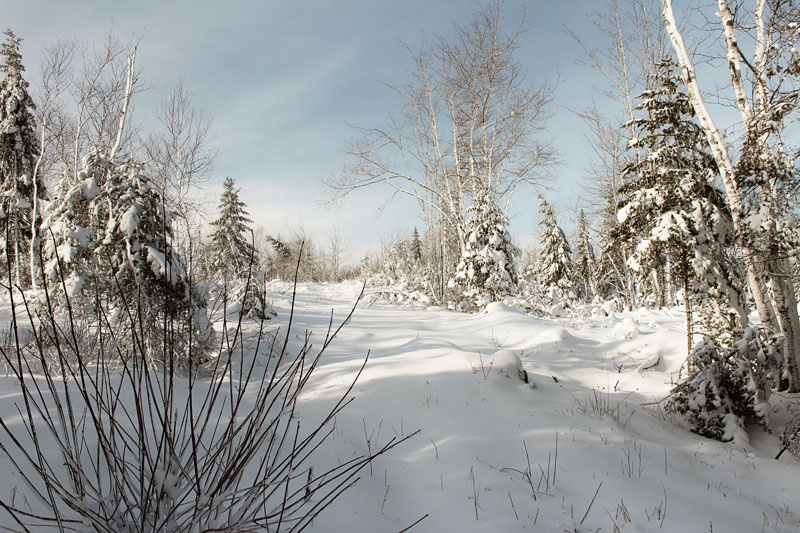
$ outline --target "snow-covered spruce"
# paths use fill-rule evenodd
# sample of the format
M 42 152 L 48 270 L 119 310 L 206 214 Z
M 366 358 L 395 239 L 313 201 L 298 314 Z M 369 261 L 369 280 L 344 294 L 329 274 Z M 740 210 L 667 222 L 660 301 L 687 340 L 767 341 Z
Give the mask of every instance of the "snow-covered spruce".
M 4 266 L 7 259 L 11 261 L 12 283 L 26 287 L 31 279 L 30 258 L 36 257 L 39 202 L 45 195 L 45 188 L 39 176 L 34 176 L 35 162 L 40 149 L 35 129 L 34 103 L 28 92 L 28 83 L 23 77 L 24 68 L 19 50 L 20 41 L 11 30 L 6 30 L 6 43 L 0 44 L 0 55 L 4 58 L 0 70 L 4 76 L 0 81 L 0 266 Z M 1 276 L 5 276 L 7 269 L 3 267 Z M 32 243 L 34 252 L 30 253 Z
M 142 172 L 142 167 L 133 161 L 118 163 L 109 160 L 106 149 L 94 147 L 84 159 L 77 184 L 61 183 L 61 194 L 53 202 L 43 226 L 44 242 L 44 273 L 51 299 L 56 303 L 56 312 L 66 309 L 67 301 L 80 317 L 92 323 L 107 317 L 112 327 L 134 324 L 141 326 L 151 344 L 152 356 L 159 359 L 164 313 L 175 322 L 176 353 L 186 353 L 190 326 L 194 353 L 200 359 L 211 348 L 213 333 L 206 314 L 205 302 L 191 286 L 184 263 L 172 248 L 170 219 L 159 192 Z
M 542 230 L 540 237 L 540 253 L 537 261 L 527 277 L 539 286 L 545 296 L 549 298 L 555 304 L 575 298 L 574 267 L 572 261 L 570 246 L 563 231 L 558 225 L 552 208 L 540 195 L 540 212 L 542 216 L 540 223 Z
M 453 290 L 453 299 L 460 310 L 471 311 L 481 308 L 491 302 L 501 300 L 506 296 L 514 293 L 518 279 L 514 258 L 516 249 L 507 230 L 508 220 L 501 212 L 490 192 L 483 190 L 478 193 L 469 209 L 471 216 L 467 222 L 465 234 L 466 239 L 461 258 L 448 284 L 449 288 Z
M 269 319 L 275 316 L 275 312 L 266 300 L 264 290 L 264 276 L 260 269 L 255 249 L 251 241 L 253 234 L 251 227 L 252 222 L 232 178 L 226 178 L 223 185 L 223 191 L 218 208 L 218 218 L 211 223 L 213 229 L 205 258 L 205 269 L 209 280 L 217 284 L 223 292 L 228 291 L 230 301 L 241 304 L 242 314 L 260 319 Z
M 618 225 L 614 234 L 615 243 L 627 252 L 627 266 L 638 274 L 639 287 L 650 295 L 651 304 L 660 307 L 672 304 L 679 292 L 684 303 L 689 333 L 687 344 L 691 350 L 694 332 L 711 336 L 729 347 L 732 341 L 732 328 L 745 326 L 746 321 L 741 291 L 737 281 L 736 268 L 727 251 L 733 241 L 731 216 L 721 193 L 714 185 L 717 169 L 702 129 L 697 125 L 688 95 L 680 89 L 682 81 L 673 62 L 667 58 L 658 65 L 654 87 L 641 93 L 636 110 L 645 114 L 625 124 L 637 133 L 627 146 L 635 159 L 622 170 L 623 185 L 619 188 Z
M 231 178 L 226 178 L 223 185 L 223 189 L 218 208 L 218 218 L 211 223 L 213 230 L 210 236 L 210 242 L 207 252 L 207 267 L 210 273 L 222 279 L 243 277 L 254 262 L 255 252 L 251 243 L 252 234 L 251 227 L 252 221 L 249 217 L 245 204 L 239 197 L 239 189 L 235 189 L 235 181 Z
M 598 265 L 592 244 L 590 240 L 588 226 L 584 211 L 582 209 L 579 214 L 577 233 L 577 241 L 574 254 L 575 258 L 574 263 L 574 272 L 576 285 L 579 292 L 579 296 L 586 300 L 590 300 L 597 292 L 597 281 Z

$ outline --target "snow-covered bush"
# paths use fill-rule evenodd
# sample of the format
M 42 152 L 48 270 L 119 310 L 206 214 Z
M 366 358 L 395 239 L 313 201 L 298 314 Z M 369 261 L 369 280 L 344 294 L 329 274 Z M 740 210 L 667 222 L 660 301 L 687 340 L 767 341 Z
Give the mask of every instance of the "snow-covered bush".
M 241 311 L 242 315 L 260 320 L 269 320 L 277 315 L 271 304 L 267 301 L 264 276 L 260 271 L 254 269 L 249 278 L 241 280 L 235 280 L 228 289 L 230 296 L 230 301 L 241 305 Z
M 743 430 L 746 420 L 757 420 L 765 427 L 769 421 L 769 395 L 779 376 L 781 357 L 777 349 L 778 339 L 759 329 L 747 328 L 737 331 L 737 338 L 732 349 L 719 345 L 707 335 L 695 347 L 687 361 L 688 376 L 673 389 L 666 405 L 667 409 L 685 416 L 694 432 L 707 437 L 725 441 L 731 440 Z
M 422 245 L 416 228 L 410 237 L 399 237 L 386 247 L 382 254 L 379 271 L 370 274 L 369 269 L 365 267 L 363 274 L 369 278 L 369 284 L 376 289 L 373 295 L 393 301 L 411 301 L 426 304 L 431 304 L 429 273 L 423 260 Z
M 472 214 L 467 223 L 465 234 L 466 240 L 460 260 L 448 284 L 453 293 L 453 299 L 459 310 L 470 311 L 478 309 L 493 301 L 498 301 L 515 292 L 518 279 L 514 258 L 518 251 L 511 241 L 507 228 L 508 220 L 502 213 L 488 191 L 480 191 L 469 210 Z

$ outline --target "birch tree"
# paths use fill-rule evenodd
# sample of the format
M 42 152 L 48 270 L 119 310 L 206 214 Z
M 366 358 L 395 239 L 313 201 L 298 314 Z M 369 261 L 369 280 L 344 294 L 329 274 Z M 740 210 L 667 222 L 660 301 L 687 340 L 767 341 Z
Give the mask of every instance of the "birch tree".
M 187 235 L 193 219 L 205 213 L 205 206 L 200 198 L 203 186 L 207 184 L 217 156 L 217 151 L 211 144 L 211 120 L 195 108 L 191 91 L 180 81 L 172 88 L 159 105 L 156 114 L 160 127 L 158 131 L 150 135 L 145 144 L 145 148 L 154 177 L 164 193 L 168 206 L 182 223 L 182 228 Z
M 736 243 L 741 251 L 746 270 L 748 285 L 763 325 L 782 333 L 783 369 L 784 386 L 793 392 L 800 392 L 800 321 L 798 317 L 796 296 L 791 282 L 787 242 L 782 215 L 790 211 L 786 192 L 796 178 L 793 159 L 781 141 L 781 134 L 788 118 L 798 110 L 800 59 L 797 48 L 800 37 L 800 8 L 795 0 L 756 0 L 752 3 L 735 2 L 732 9 L 729 0 L 717 0 L 716 16 L 720 25 L 718 36 L 726 53 L 724 59 L 729 71 L 734 101 L 742 122 L 744 142 L 733 150 L 729 149 L 705 101 L 692 59 L 676 21 L 672 0 L 662 0 L 663 21 L 683 73 L 692 105 L 709 143 L 723 182 L 736 234 Z
M 41 269 L 40 259 L 41 242 L 39 213 L 46 211 L 40 199 L 44 191 L 38 192 L 39 183 L 46 185 L 45 180 L 64 169 L 58 163 L 66 160 L 65 154 L 69 151 L 66 147 L 69 143 L 64 132 L 69 131 L 70 120 L 64 106 L 63 98 L 69 87 L 71 72 L 75 55 L 74 41 L 58 40 L 43 51 L 40 65 L 41 75 L 39 89 L 34 98 L 39 104 L 35 110 L 38 128 L 38 154 L 33 169 L 33 182 L 37 192 L 33 198 L 31 225 L 31 238 L 29 254 L 31 285 L 33 289 L 38 289 L 38 280 Z

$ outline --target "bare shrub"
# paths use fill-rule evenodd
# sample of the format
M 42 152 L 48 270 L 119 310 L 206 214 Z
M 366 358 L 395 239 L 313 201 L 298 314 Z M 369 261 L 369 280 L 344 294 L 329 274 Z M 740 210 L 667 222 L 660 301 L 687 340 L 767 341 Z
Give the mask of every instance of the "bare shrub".
M 176 352 L 181 347 L 191 350 L 192 342 L 175 342 L 174 336 L 193 327 L 179 328 L 163 310 L 162 358 L 150 357 L 144 322 L 138 320 L 137 306 L 126 306 L 127 327 L 121 329 L 103 313 L 88 337 L 71 315 L 61 324 L 52 315 L 35 317 L 23 295 L 27 317 L 12 310 L 11 345 L 0 347 L 0 354 L 21 388 L 20 425 L 0 419 L 0 447 L 41 505 L 0 501 L 0 506 L 22 531 L 49 529 L 64 531 L 87 527 L 96 531 L 253 531 L 270 530 L 301 531 L 331 503 L 358 480 L 359 472 L 374 459 L 413 435 L 394 440 L 329 468 L 313 468 L 315 454 L 333 433 L 333 418 L 353 400 L 348 398 L 368 358 L 368 354 L 350 386 L 319 421 L 301 424 L 297 411 L 298 400 L 324 353 L 353 312 L 337 328 L 331 321 L 320 349 L 313 354 L 309 334 L 294 355 L 288 355 L 294 312 L 294 293 L 291 313 L 282 336 L 265 334 L 263 320 L 254 346 L 243 344 L 241 317 L 234 328 L 226 324 L 217 357 L 202 367 L 193 356 Z M 32 341 L 23 343 L 20 319 L 28 320 Z M 262 369 L 255 365 L 263 346 L 271 361 Z M 111 342 L 120 330 L 130 337 L 127 342 Z M 13 310 L 19 294 L 9 290 Z

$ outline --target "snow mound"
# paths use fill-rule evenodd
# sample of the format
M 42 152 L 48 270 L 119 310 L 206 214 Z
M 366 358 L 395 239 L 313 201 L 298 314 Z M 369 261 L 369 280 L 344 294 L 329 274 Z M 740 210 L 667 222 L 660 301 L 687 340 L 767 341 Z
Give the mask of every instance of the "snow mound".
M 524 314 L 521 310 L 517 308 L 498 301 L 499 302 L 492 302 L 486 305 L 485 310 L 486 314 L 502 313 L 500 312 L 519 314 Z
M 621 324 L 618 325 L 615 330 L 618 335 L 626 339 L 634 339 L 639 336 L 641 332 L 639 328 L 639 324 L 638 321 L 631 317 L 626 317 Z
M 644 355 L 646 357 L 639 363 L 637 367 L 637 371 L 640 371 L 657 369 L 661 360 L 661 354 L 659 350 L 654 350 Z
M 566 341 L 574 339 L 574 337 L 568 333 L 567 328 L 563 326 L 551 327 L 553 326 L 548 327 L 538 323 L 539 330 L 536 334 L 535 340 L 537 344 L 554 343 L 562 343 Z
M 493 368 L 496 368 L 499 374 L 511 379 L 519 379 L 528 384 L 528 376 L 522 365 L 520 358 L 510 350 L 498 350 L 493 355 L 491 361 Z

